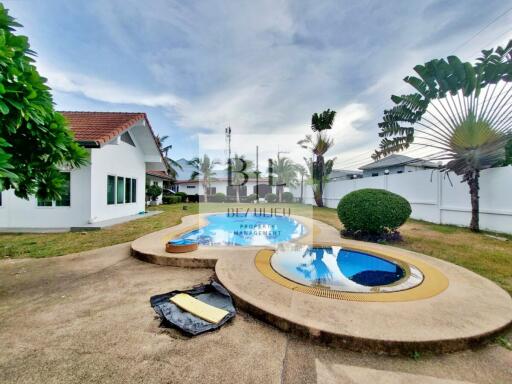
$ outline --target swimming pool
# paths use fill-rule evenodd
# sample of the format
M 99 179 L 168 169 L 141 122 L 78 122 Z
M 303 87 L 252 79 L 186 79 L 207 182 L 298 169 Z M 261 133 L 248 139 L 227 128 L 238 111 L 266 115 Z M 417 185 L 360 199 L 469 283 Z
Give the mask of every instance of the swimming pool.
M 304 225 L 291 217 L 266 214 L 261 214 L 249 213 L 247 214 L 214 214 L 207 217 L 208 224 L 201 228 L 185 233 L 178 238 L 170 241 L 171 244 L 181 244 L 185 243 L 196 242 L 201 245 L 214 246 L 263 246 L 281 243 L 300 238 L 306 234 L 307 230 Z
M 287 279 L 303 285 L 347 292 L 390 292 L 408 289 L 418 285 L 423 281 L 423 274 L 415 267 L 405 263 L 400 263 L 358 251 L 347 249 L 337 246 L 331 246 L 327 247 L 306 245 L 287 245 L 278 247 L 270 261 L 271 266 L 276 272 Z

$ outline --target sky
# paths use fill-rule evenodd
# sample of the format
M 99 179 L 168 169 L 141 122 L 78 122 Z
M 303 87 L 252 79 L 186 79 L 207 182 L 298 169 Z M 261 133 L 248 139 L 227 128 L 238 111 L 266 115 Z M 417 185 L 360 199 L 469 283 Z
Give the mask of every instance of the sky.
M 326 155 L 336 158 L 336 168 L 354 169 L 371 161 L 370 156 L 379 144 L 377 124 L 382 116 L 383 110 L 391 106 L 390 96 L 412 91 L 401 79 L 414 73 L 412 68 L 429 60 L 455 54 L 465 61 L 474 61 L 481 50 L 505 43 L 512 38 L 512 2 L 503 0 L 339 1 L 261 0 L 257 1 L 83 0 L 10 0 L 3 3 L 24 27 L 18 32 L 29 37 L 32 49 L 37 52 L 37 66 L 41 74 L 47 76 L 58 110 L 111 111 L 145 111 L 156 133 L 170 136 L 166 144 L 174 145 L 168 156 L 176 159 L 196 157 L 212 135 L 223 146 L 222 135 L 226 126 L 231 126 L 235 145 L 257 144 L 271 152 L 294 153 L 298 151 L 297 140 L 310 132 L 311 114 L 330 108 L 338 112 L 331 134 L 336 144 Z M 413 149 L 405 153 L 422 157 L 421 150 Z M 249 149 L 236 147 L 232 150 L 242 152 Z M 260 142 L 247 135 L 258 135 Z

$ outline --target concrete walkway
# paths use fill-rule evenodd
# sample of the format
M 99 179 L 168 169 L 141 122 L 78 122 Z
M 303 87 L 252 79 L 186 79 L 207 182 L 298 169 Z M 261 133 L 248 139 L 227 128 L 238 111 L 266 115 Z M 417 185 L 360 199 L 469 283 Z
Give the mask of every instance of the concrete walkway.
M 188 269 L 160 266 L 142 262 L 129 256 L 129 243 L 80 254 L 39 260 L 5 260 L 0 263 L 0 383 L 258 383 L 403 383 L 408 382 L 436 384 L 458 381 L 476 383 L 509 383 L 512 376 L 512 352 L 496 345 L 477 350 L 438 356 L 421 356 L 419 360 L 363 354 L 325 347 L 283 333 L 242 313 L 219 331 L 189 339 L 175 331 L 160 328 L 148 301 L 151 295 L 190 286 L 207 281 L 214 271 L 207 269 Z

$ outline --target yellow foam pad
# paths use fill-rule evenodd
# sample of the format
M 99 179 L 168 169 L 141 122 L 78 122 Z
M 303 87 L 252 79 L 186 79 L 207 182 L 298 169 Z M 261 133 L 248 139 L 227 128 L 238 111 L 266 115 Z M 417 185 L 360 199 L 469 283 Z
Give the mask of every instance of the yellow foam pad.
M 182 309 L 208 322 L 218 324 L 228 313 L 228 311 L 218 308 L 203 302 L 189 295 L 184 293 L 180 293 L 170 298 L 170 301 Z

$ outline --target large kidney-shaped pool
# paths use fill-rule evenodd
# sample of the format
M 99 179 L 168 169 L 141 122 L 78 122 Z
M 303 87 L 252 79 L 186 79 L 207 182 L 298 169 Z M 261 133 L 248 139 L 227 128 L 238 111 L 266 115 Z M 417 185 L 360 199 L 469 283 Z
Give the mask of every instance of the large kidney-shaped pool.
M 279 274 L 287 279 L 303 285 L 347 292 L 390 292 L 408 289 L 420 284 L 423 279 L 422 273 L 415 267 L 409 264 L 398 262 L 362 252 L 343 248 L 338 246 L 284 245 L 278 248 L 270 260 L 272 268 Z
M 197 243 L 201 245 L 216 246 L 263 246 L 281 243 L 300 238 L 307 233 L 305 226 L 291 217 L 266 214 L 259 214 L 249 213 L 247 214 L 214 214 L 207 217 L 208 224 L 198 229 L 185 233 L 178 238 L 170 241 L 170 244 L 175 245 Z

